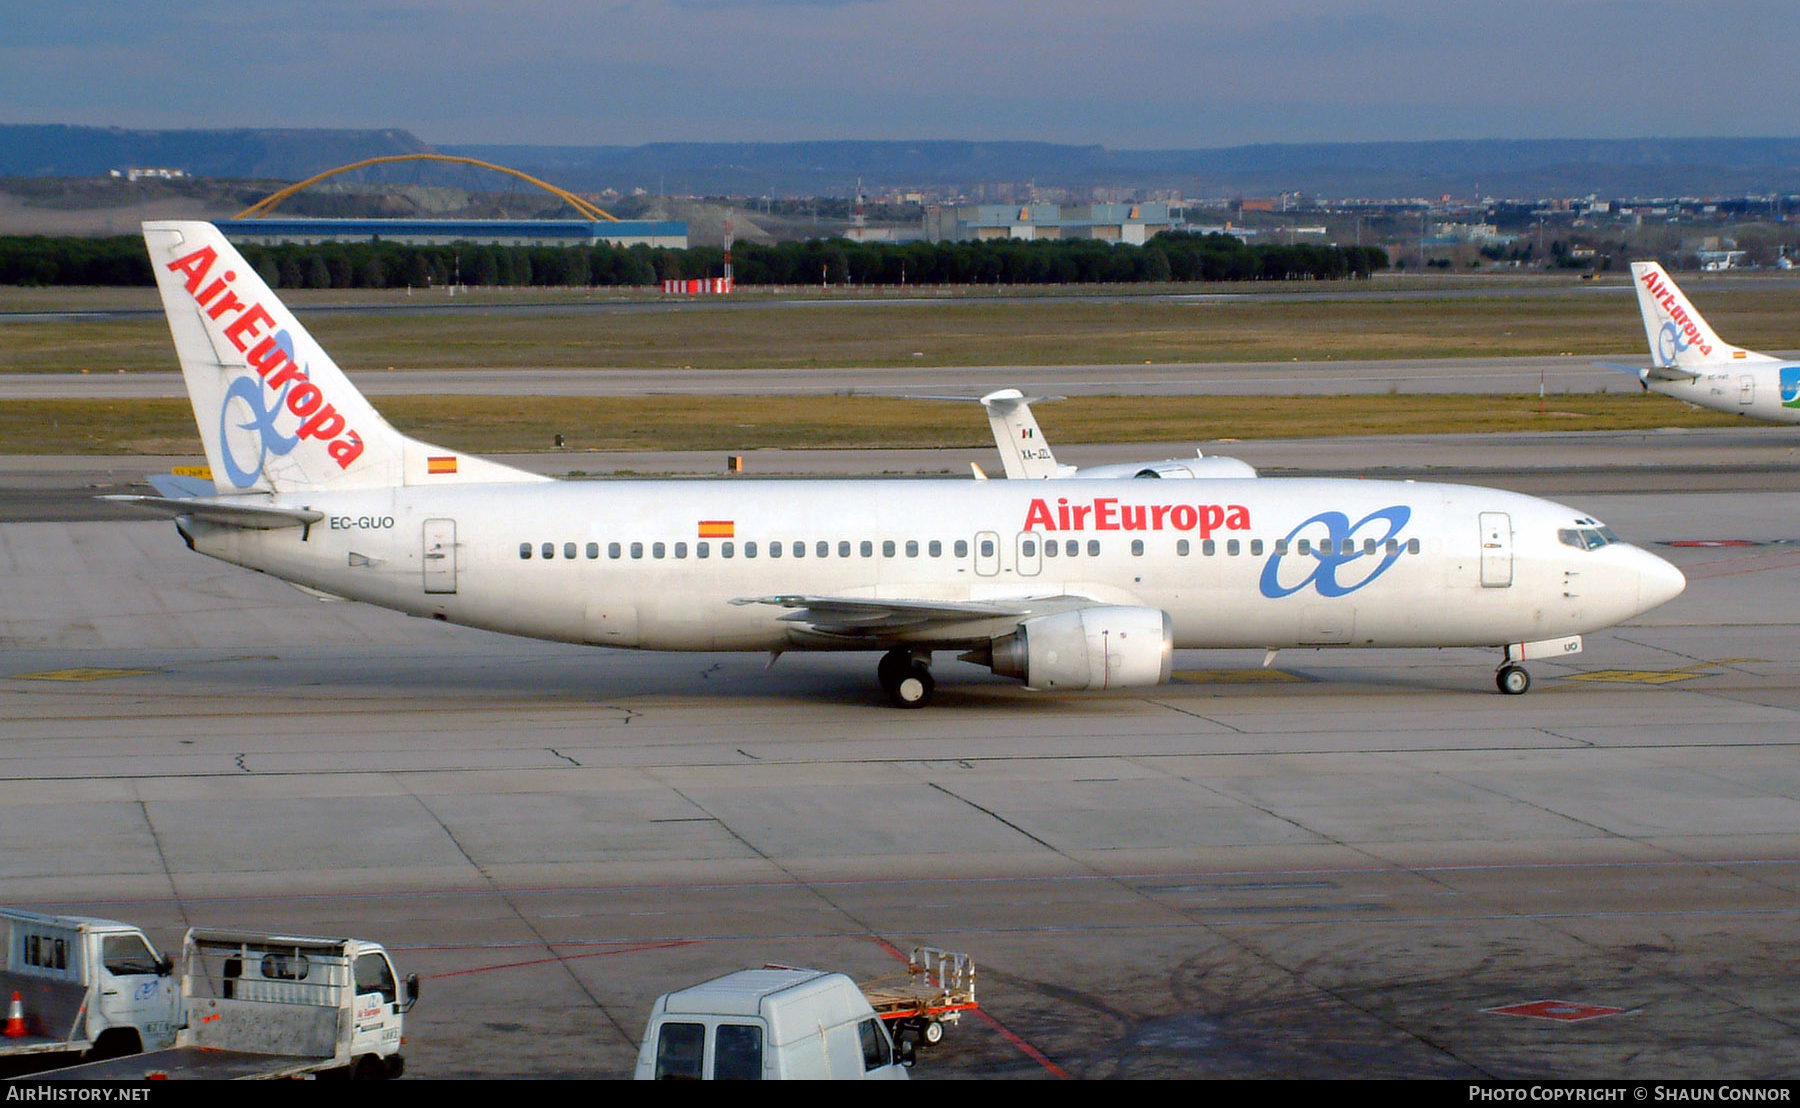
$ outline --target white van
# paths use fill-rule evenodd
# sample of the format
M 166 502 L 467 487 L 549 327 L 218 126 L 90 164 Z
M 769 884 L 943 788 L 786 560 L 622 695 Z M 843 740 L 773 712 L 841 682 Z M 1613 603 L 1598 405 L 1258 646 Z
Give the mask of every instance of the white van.
M 910 1058 L 898 1056 L 887 1030 L 857 985 L 844 974 L 805 969 L 743 970 L 659 997 L 653 1006 L 641 1046 L 635 1076 L 638 1080 L 906 1079 Z

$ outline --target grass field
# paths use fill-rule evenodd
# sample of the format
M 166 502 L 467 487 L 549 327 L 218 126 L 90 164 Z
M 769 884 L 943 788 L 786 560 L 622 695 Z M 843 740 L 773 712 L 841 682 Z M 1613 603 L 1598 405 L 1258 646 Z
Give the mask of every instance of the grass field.
M 564 435 L 566 453 L 588 450 L 713 450 L 725 452 L 773 448 L 919 448 L 992 446 L 991 436 L 983 415 L 968 404 L 875 398 L 659 397 L 625 398 L 384 396 L 380 410 L 403 432 L 439 445 L 477 453 L 552 451 L 555 434 Z M 1736 425 L 1740 419 L 1645 393 L 1553 396 L 1542 413 L 1536 396 L 1385 395 L 1270 400 L 1252 397 L 1086 397 L 1044 407 L 1037 414 L 1052 443 L 1187 442 L 1320 436 L 1559 430 L 1607 430 Z M 198 454 L 201 449 L 191 407 L 183 400 L 77 401 L 16 401 L 0 405 L 0 454 Z
M 322 313 L 307 317 L 307 327 L 348 370 L 537 367 L 578 368 L 828 368 L 832 367 L 1196 363 L 1562 354 L 1624 356 L 1641 351 L 1645 338 L 1631 294 L 1551 284 L 1531 295 L 1466 295 L 1428 299 L 1390 296 L 1384 286 L 1350 298 L 1279 299 L 1251 296 L 1219 301 L 1185 301 L 1129 296 L 1099 300 L 1046 296 L 1002 303 L 976 296 L 907 304 L 874 299 L 830 306 L 810 303 L 697 306 L 642 298 L 621 307 L 573 307 L 566 299 L 524 311 Z M 149 318 L 108 321 L 10 321 L 0 325 L 0 372 L 136 371 L 175 368 L 165 323 Z M 1800 342 L 1800 285 L 1773 280 L 1700 289 L 1695 298 L 1717 330 L 1739 345 L 1787 350 Z M 485 292 L 458 303 L 495 304 L 514 293 Z

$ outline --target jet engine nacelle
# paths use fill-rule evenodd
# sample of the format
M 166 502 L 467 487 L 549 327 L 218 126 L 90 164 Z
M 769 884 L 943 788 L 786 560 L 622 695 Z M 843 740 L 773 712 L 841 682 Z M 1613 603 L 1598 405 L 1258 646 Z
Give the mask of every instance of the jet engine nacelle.
M 1109 464 L 1082 468 L 1072 475 L 1078 478 L 1167 478 L 1180 479 L 1255 478 L 1258 472 L 1252 466 L 1240 459 L 1216 456 L 1199 456 L 1189 459 L 1167 459 L 1154 462 Z
M 1165 611 L 1140 607 L 1104 606 L 1077 610 L 1024 620 L 1015 632 L 992 641 L 990 666 L 996 674 L 1018 678 L 1031 688 L 1068 690 L 1157 685 L 1170 680 L 1173 645 L 1172 621 Z

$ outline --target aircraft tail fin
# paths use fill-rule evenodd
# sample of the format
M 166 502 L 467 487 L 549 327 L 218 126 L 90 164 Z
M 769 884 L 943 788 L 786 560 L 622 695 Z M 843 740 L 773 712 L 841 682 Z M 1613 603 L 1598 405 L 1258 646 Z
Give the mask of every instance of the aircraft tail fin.
M 205 222 L 145 222 L 143 232 L 217 491 L 224 493 L 310 491 L 439 483 L 536 481 L 548 478 L 406 438 L 383 419 L 216 227 Z
M 1657 262 L 1633 262 L 1631 268 L 1652 360 L 1656 367 L 1690 369 L 1700 366 L 1753 362 L 1769 362 L 1777 359 L 1731 345 L 1720 339 L 1681 290 Z M 1660 374 L 1652 372 L 1651 377 L 1662 378 Z
M 1033 401 L 1059 399 L 1059 397 L 1026 397 L 1019 390 L 1008 388 L 981 396 L 980 401 L 986 410 L 1008 479 L 1059 477 L 1073 471 L 1073 467 L 1059 465 L 1040 431 L 1029 404 Z

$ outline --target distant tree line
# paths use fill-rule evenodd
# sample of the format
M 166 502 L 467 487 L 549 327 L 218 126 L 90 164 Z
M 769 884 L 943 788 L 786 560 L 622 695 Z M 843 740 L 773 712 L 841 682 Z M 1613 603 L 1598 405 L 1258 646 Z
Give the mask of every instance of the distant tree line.
M 735 279 L 745 285 L 920 285 L 1114 283 L 1361 278 L 1388 266 L 1387 254 L 1379 248 L 1317 245 L 1251 245 L 1227 234 L 1162 234 L 1141 247 L 1086 240 L 948 242 L 895 244 L 857 243 L 842 239 L 739 245 L 733 250 Z M 705 246 L 679 250 L 641 246 L 419 246 L 381 242 L 241 247 L 242 253 L 270 285 L 280 288 L 420 288 L 458 283 L 479 286 L 643 286 L 670 279 L 718 276 L 723 270 L 723 250 Z M 142 240 L 134 236 L 98 238 L 0 237 L 0 285 L 149 285 L 155 282 Z

